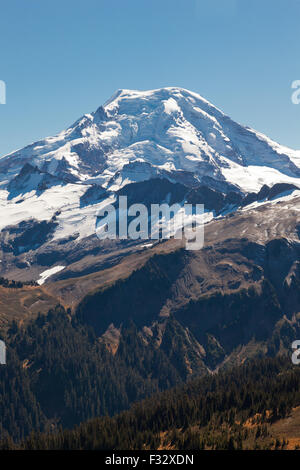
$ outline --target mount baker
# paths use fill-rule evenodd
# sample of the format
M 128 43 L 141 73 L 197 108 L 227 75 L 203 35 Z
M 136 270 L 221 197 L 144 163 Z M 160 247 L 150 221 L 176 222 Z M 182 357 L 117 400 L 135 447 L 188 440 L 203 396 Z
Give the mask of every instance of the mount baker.
M 102 243 L 95 236 L 95 215 L 98 209 L 115 200 L 119 194 L 128 195 L 129 201 L 142 203 L 179 202 L 203 203 L 206 208 L 206 222 L 255 203 L 262 203 L 292 193 L 297 196 L 300 185 L 300 152 L 280 145 L 260 133 L 236 123 L 217 108 L 197 94 L 181 88 L 171 87 L 148 91 L 118 90 L 106 103 L 91 114 L 86 114 L 60 134 L 29 145 L 0 159 L 0 219 L 1 274 L 16 279 L 45 281 L 51 276 L 63 278 L 89 272 L 111 264 L 114 259 L 141 248 L 141 244 L 128 242 Z M 95 256 L 101 253 L 102 261 L 97 264 Z M 94 258 L 88 261 L 93 252 Z

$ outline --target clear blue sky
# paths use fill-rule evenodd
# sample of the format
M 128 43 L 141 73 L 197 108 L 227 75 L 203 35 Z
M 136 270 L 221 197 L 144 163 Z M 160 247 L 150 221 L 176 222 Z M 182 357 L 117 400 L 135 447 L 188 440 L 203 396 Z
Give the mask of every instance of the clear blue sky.
M 291 103 L 291 82 L 300 78 L 300 0 L 63 0 L 11 0 L 1 3 L 0 30 L 1 59 L 0 64 L 0 79 L 7 83 L 7 105 L 0 105 L 0 156 L 33 141 L 56 133 L 69 125 L 83 114 L 94 110 L 120 88 L 149 89 L 167 86 L 179 86 L 198 92 L 236 120 L 263 132 L 283 144 L 300 149 L 300 107 Z

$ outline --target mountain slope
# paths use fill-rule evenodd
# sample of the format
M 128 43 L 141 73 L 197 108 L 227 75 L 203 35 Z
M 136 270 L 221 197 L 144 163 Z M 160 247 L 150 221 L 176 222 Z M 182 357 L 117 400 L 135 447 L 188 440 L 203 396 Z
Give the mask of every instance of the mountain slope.
M 77 450 L 167 450 L 218 450 L 299 449 L 299 388 L 300 382 L 299 367 L 292 365 L 288 357 L 247 361 L 243 366 L 208 377 L 190 381 L 187 385 L 161 393 L 134 405 L 130 409 L 111 418 L 107 417 L 90 420 L 71 430 L 32 435 L 17 446 L 7 440 L 2 442 L 2 448 L 62 450 L 70 449 Z
M 232 362 L 239 363 L 247 357 L 261 353 L 278 353 L 281 348 L 289 348 L 292 340 L 297 338 L 299 331 L 300 297 L 300 283 L 299 202 L 299 196 L 294 196 L 284 201 L 264 203 L 255 208 L 239 211 L 231 216 L 213 220 L 206 225 L 206 243 L 202 250 L 191 252 L 180 248 L 180 242 L 174 240 L 151 248 L 152 256 L 143 257 L 144 265 L 131 265 L 131 274 L 126 277 L 123 272 L 129 268 L 129 257 L 118 266 L 119 277 L 113 278 L 114 269 L 103 270 L 101 276 L 94 274 L 95 284 L 100 288 L 89 293 L 80 303 L 76 311 L 80 319 L 94 328 L 98 336 L 105 335 L 111 329 L 119 330 L 131 318 L 141 331 L 146 341 L 159 342 L 158 325 L 162 325 L 167 318 L 174 318 L 195 338 L 203 352 L 203 361 L 206 366 L 213 369 Z M 60 281 L 49 287 L 49 292 L 60 292 L 65 299 L 76 296 L 77 286 L 82 290 L 87 286 L 91 292 L 92 276 L 75 280 Z

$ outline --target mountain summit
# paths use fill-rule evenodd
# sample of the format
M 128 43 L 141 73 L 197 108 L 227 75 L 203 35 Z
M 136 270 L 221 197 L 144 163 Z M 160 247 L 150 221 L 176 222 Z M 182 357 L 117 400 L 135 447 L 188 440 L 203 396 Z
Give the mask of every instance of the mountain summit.
M 106 103 L 91 114 L 86 114 L 66 130 L 54 137 L 50 137 L 35 143 L 4 157 L 0 161 L 0 176 L 3 181 L 16 176 L 27 162 L 40 170 L 69 182 L 96 183 L 112 190 L 117 190 L 129 183 L 142 181 L 162 176 L 172 181 L 192 184 L 201 182 L 225 192 L 233 188 L 241 192 L 258 191 L 264 184 L 287 183 L 300 184 L 300 153 L 278 144 L 260 133 L 236 123 L 221 111 L 199 95 L 176 86 L 149 91 L 118 90 Z

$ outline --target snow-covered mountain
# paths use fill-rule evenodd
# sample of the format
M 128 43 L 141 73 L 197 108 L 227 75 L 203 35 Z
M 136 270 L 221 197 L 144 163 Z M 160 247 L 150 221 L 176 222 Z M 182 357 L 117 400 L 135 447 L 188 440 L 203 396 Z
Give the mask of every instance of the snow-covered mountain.
M 165 88 L 149 91 L 118 90 L 106 103 L 91 114 L 86 114 L 66 130 L 54 137 L 50 137 L 35 143 L 4 157 L 0 161 L 0 177 L 3 184 L 17 175 L 26 163 L 36 166 L 42 171 L 60 178 L 67 182 L 94 182 L 114 191 L 129 183 L 141 181 L 162 175 L 172 181 L 196 183 L 200 181 L 212 187 L 222 188 L 224 192 L 233 185 L 244 192 L 258 191 L 263 184 L 272 185 L 276 183 L 287 182 L 297 184 L 300 180 L 300 152 L 279 145 L 262 134 L 236 123 L 214 106 L 197 94 L 180 88 Z
M 88 273 L 109 265 L 132 251 L 143 249 L 142 242 L 102 243 L 95 235 L 96 214 L 98 210 L 115 201 L 119 194 L 128 195 L 130 203 L 177 202 L 204 203 L 206 211 L 203 218 L 207 222 L 213 218 L 251 205 L 267 203 L 276 197 L 290 197 L 299 202 L 300 172 L 300 152 L 279 145 L 260 133 L 236 123 L 199 95 L 180 88 L 165 88 L 146 92 L 121 90 L 93 113 L 85 115 L 66 130 L 57 135 L 32 144 L 0 159 L 0 274 L 15 279 L 46 279 L 44 274 L 61 272 L 60 276 L 74 276 L 83 272 Z M 95 264 L 95 256 L 100 258 Z

